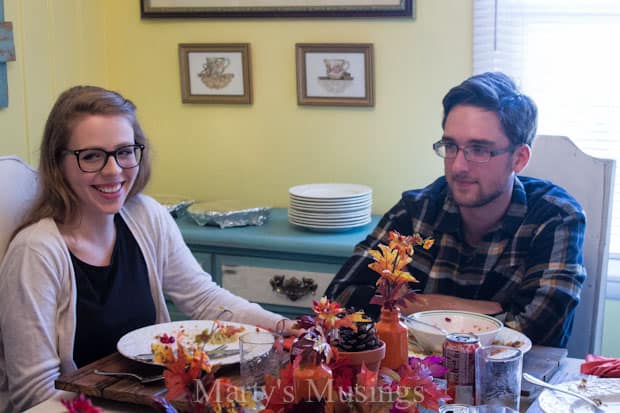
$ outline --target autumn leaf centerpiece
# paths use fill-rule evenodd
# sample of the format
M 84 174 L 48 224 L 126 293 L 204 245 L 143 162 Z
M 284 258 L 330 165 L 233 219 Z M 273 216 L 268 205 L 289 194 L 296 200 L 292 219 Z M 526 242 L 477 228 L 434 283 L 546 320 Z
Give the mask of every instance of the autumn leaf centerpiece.
M 400 309 L 415 300 L 415 292 L 409 288 L 409 282 L 419 282 L 407 271 L 407 267 L 412 261 L 415 246 L 420 246 L 427 250 L 431 248 L 434 241 L 430 238 L 425 239 L 418 234 L 410 235 L 402 235 L 395 231 L 390 231 L 388 235 L 388 245 L 380 244 L 378 250 L 370 250 L 369 253 L 374 261 L 368 267 L 379 274 L 376 291 L 369 303 L 381 305 L 381 316 L 376 325 L 378 335 L 386 346 L 386 353 L 381 366 L 396 370 L 408 361 L 408 329 L 400 319 Z
M 368 250 L 374 261 L 367 266 L 379 274 L 376 293 L 369 303 L 377 304 L 388 310 L 393 310 L 410 302 L 414 302 L 415 292 L 409 288 L 408 282 L 419 282 L 406 269 L 408 264 L 412 262 L 412 257 L 414 253 L 414 246 L 422 246 L 426 251 L 432 247 L 434 240 L 430 238 L 425 239 L 418 234 L 408 236 L 402 235 L 396 231 L 390 231 L 388 235 L 389 245 L 380 244 L 378 250 Z

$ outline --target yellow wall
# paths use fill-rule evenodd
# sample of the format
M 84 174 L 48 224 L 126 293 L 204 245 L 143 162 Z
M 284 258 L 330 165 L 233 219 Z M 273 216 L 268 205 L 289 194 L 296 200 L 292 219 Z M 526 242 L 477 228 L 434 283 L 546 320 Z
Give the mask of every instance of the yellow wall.
M 413 20 L 376 19 L 304 20 L 283 19 L 227 20 L 140 20 L 138 7 L 128 7 L 126 0 L 106 1 L 108 55 L 114 63 L 110 65 L 110 83 L 132 98 L 139 105 L 141 118 L 156 150 L 154 176 L 149 193 L 184 193 L 198 199 L 234 198 L 286 207 L 288 187 L 303 183 L 333 181 L 365 183 L 374 188 L 375 212 L 384 211 L 394 203 L 403 189 L 423 185 L 441 173 L 441 162 L 432 154 L 430 146 L 440 134 L 441 98 L 448 88 L 471 74 L 471 0 L 421 0 L 417 2 L 417 18 Z M 295 45 L 299 42 L 370 42 L 375 47 L 376 103 L 375 108 L 354 108 L 298 106 L 296 102 Z M 181 104 L 177 50 L 179 43 L 222 43 L 246 42 L 251 44 L 254 91 L 254 105 Z
M 106 85 L 105 72 L 103 15 L 100 2 L 87 0 L 4 0 L 5 20 L 13 22 L 17 61 L 7 63 L 9 98 L 9 108 L 0 109 L 0 155 L 16 154 L 34 165 L 38 164 L 38 149 L 46 117 L 57 95 L 71 85 L 88 82 Z
M 73 83 L 90 82 L 117 89 L 138 104 L 140 119 L 154 146 L 154 176 L 148 191 L 152 194 L 183 194 L 198 199 L 236 199 L 275 206 L 287 206 L 287 189 L 293 185 L 312 182 L 352 182 L 368 184 L 374 189 L 374 211 L 383 212 L 397 200 L 402 190 L 426 184 L 441 173 L 441 161 L 434 156 L 429 146 L 440 136 L 441 100 L 447 89 L 471 74 L 472 0 L 417 0 L 416 20 L 382 19 L 245 19 L 228 20 L 206 19 L 168 19 L 140 20 L 138 0 L 5 0 L 6 17 L 15 24 L 18 62 L 9 63 L 10 108 L 0 111 L 0 154 L 17 153 L 36 163 L 36 151 L 47 112 L 56 94 Z M 297 106 L 294 50 L 295 43 L 362 42 L 374 43 L 375 61 L 376 106 L 372 108 L 354 108 Z M 179 43 L 250 43 L 255 101 L 252 105 L 181 104 L 177 49 Z

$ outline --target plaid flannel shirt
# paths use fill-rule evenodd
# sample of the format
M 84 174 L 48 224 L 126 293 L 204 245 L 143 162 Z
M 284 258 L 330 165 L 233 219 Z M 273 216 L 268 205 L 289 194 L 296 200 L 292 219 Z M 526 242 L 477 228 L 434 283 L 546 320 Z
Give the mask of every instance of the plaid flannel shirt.
M 546 181 L 520 176 L 515 178 L 511 202 L 505 215 L 495 228 L 484 236 L 480 244 L 473 248 L 464 241 L 459 212 L 449 192 L 445 178 L 440 178 L 426 188 L 404 192 L 400 201 L 384 215 L 378 225 L 367 238 L 356 246 L 354 253 L 338 272 L 326 291 L 326 295 L 348 307 L 363 308 L 368 314 L 377 317 L 379 306 L 368 304 L 374 293 L 378 274 L 367 267 L 373 261 L 367 251 L 376 248 L 379 243 L 388 243 L 387 234 L 393 229 L 404 235 L 419 233 L 424 237 L 434 237 L 435 245 L 427 251 L 417 247 L 408 270 L 420 283 L 412 283 L 410 287 L 423 293 L 437 293 L 472 299 L 497 301 L 506 312 L 506 325 L 523 332 L 536 344 L 560 347 L 565 347 L 571 332 L 574 313 L 585 277 L 582 255 L 582 247 L 585 230 L 585 215 L 580 205 L 563 189 Z

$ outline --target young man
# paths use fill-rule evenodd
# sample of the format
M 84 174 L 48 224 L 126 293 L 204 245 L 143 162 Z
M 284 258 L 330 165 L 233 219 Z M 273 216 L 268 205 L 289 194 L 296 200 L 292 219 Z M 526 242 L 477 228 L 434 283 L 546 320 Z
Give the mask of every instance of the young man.
M 326 295 L 349 307 L 363 308 L 372 315 L 378 314 L 378 306 L 368 304 L 375 291 L 376 273 L 367 267 L 372 260 L 367 251 L 387 242 L 388 231 L 395 230 L 406 236 L 416 233 L 436 240 L 431 250 L 417 249 L 408 270 L 419 282 L 409 286 L 420 291 L 415 303 L 401 310 L 405 313 L 436 309 L 457 309 L 496 315 L 506 313 L 506 325 L 523 332 L 536 344 L 565 347 L 571 331 L 574 312 L 585 276 L 582 258 L 582 247 L 585 229 L 585 215 L 579 204 L 564 190 L 547 181 L 517 176 L 528 163 L 537 122 L 537 107 L 530 98 L 520 93 L 508 77 L 500 73 L 485 73 L 470 78 L 450 90 L 444 98 L 443 136 L 432 147 L 444 161 L 444 175 L 426 188 L 404 192 L 400 201 L 386 213 L 371 235 L 357 245 L 353 255 L 340 270 L 326 291 Z

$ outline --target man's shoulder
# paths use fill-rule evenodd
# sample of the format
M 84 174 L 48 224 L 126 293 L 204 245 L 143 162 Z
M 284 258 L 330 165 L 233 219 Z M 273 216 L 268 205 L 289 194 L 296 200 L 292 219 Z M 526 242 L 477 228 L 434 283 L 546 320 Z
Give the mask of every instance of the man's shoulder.
M 557 209 L 558 212 L 564 214 L 574 214 L 583 215 L 583 209 L 579 203 L 567 190 L 562 187 L 557 185 L 550 181 L 531 177 L 519 176 L 519 179 L 523 185 L 527 197 L 528 209 L 536 209 L 540 208 L 549 209 Z

